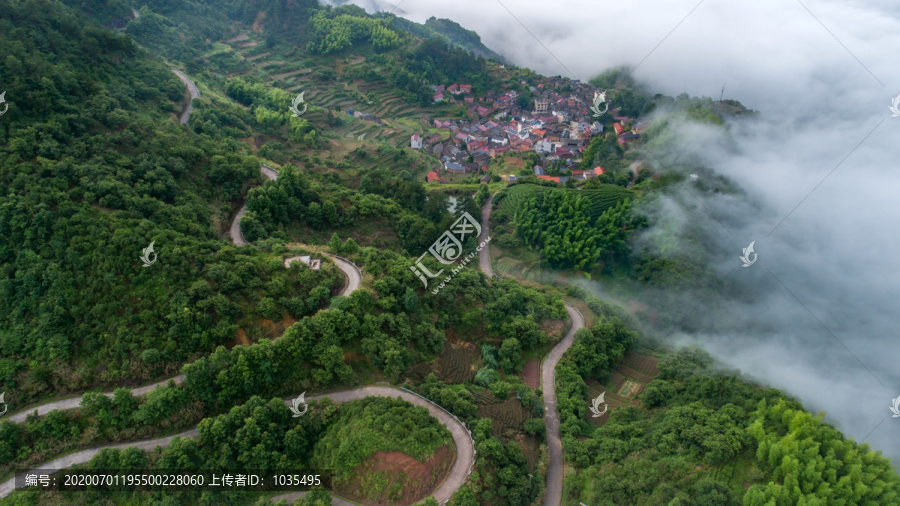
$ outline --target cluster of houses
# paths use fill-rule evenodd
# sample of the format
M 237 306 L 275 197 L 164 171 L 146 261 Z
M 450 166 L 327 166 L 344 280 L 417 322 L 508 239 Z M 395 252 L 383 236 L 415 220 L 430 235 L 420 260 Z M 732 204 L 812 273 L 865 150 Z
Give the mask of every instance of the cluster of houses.
M 436 94 L 433 97 L 435 103 L 446 100 L 452 103 L 455 103 L 459 101 L 454 97 L 463 94 L 471 94 L 472 90 L 472 85 L 466 84 L 453 84 L 448 86 L 440 85 L 430 85 Z M 468 103 L 473 103 L 475 98 L 470 95 L 464 97 L 464 101 Z
M 604 128 L 591 109 L 595 98 L 600 94 L 594 86 L 578 81 L 557 77 L 530 88 L 535 97 L 533 108 L 523 109 L 514 90 L 500 94 L 488 89 L 482 97 L 472 96 L 471 85 L 460 84 L 432 86 L 435 91 L 435 101 L 446 100 L 459 104 L 458 96 L 462 95 L 462 102 L 467 104 L 468 120 L 422 118 L 435 132 L 424 136 L 413 135 L 410 141 L 410 148 L 428 151 L 441 161 L 440 169 L 448 173 L 468 174 L 485 172 L 491 159 L 506 153 L 539 153 L 542 163 L 533 168 L 536 176 L 562 183 L 570 177 L 584 179 L 604 173 L 601 167 L 586 171 L 567 169 L 577 161 L 594 136 L 603 134 Z M 639 138 L 645 126 L 639 122 L 632 128 L 627 117 L 616 116 L 614 126 L 619 143 L 624 145 Z M 547 176 L 541 166 L 558 166 L 565 176 Z M 428 175 L 428 180 L 440 180 L 436 170 Z

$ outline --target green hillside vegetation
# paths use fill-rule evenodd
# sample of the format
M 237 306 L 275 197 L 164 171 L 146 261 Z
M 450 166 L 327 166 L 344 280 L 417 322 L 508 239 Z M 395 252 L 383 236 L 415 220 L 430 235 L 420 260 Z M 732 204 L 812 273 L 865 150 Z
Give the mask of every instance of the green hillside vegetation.
M 371 397 L 342 406 L 342 416 L 336 423 L 332 424 L 315 445 L 311 462 L 314 468 L 333 470 L 337 479 L 346 479 L 367 458 L 378 452 L 401 452 L 419 461 L 424 461 L 431 457 L 441 446 L 454 444 L 449 431 L 434 418 L 430 416 L 425 408 L 413 406 L 404 400 Z
M 366 271 L 376 277 L 371 291 L 361 290 L 346 298 L 338 298 L 336 306 L 300 320 L 275 341 L 264 339 L 250 346 L 220 347 L 208 357 L 202 357 L 184 366 L 185 385 L 160 387 L 144 398 L 134 398 L 122 391 L 112 399 L 91 393 L 85 396 L 82 409 L 33 418 L 22 424 L 0 421 L 0 473 L 28 464 L 34 464 L 81 445 L 131 440 L 174 432 L 202 419 L 225 411 L 260 392 L 287 396 L 302 391 L 312 391 L 356 383 L 362 373 L 399 380 L 415 364 L 430 361 L 443 349 L 447 333 L 470 336 L 487 336 L 496 343 L 506 340 L 534 347 L 548 338 L 534 327 L 548 318 L 562 318 L 565 310 L 555 295 L 524 288 L 512 282 L 490 285 L 482 275 L 465 269 L 435 297 L 429 290 L 412 290 L 419 282 L 409 270 L 407 258 L 364 247 L 356 258 Z M 503 355 L 510 370 L 519 370 L 521 358 L 520 345 Z M 359 350 L 365 361 L 351 366 L 343 357 L 346 349 Z M 447 408 L 458 409 L 452 402 Z
M 263 298 L 275 301 L 263 317 L 304 316 L 324 303 L 319 288 L 327 295 L 341 282 L 334 271 L 306 272 L 281 268 L 279 255 L 228 246 L 221 238 L 220 223 L 225 222 L 244 188 L 259 181 L 259 160 L 213 127 L 200 137 L 171 120 L 183 98 L 184 86 L 165 65 L 153 61 L 126 36 L 81 22 L 57 2 L 40 9 L 35 2 L 20 2 L 7 8 L 0 23 L 5 27 L 0 41 L 7 58 L 1 72 L 10 106 L 0 138 L 0 179 L 8 190 L 0 210 L 0 250 L 3 318 L 0 322 L 0 379 L 19 405 L 52 392 L 57 395 L 123 380 L 141 382 L 176 371 L 179 364 L 199 353 L 206 353 L 234 338 L 238 325 L 250 324 Z M 138 256 L 153 241 L 159 260 L 145 269 Z M 30 33 L 39 32 L 45 43 L 39 44 Z
M 538 253 L 539 264 L 559 268 L 571 268 L 583 271 L 592 271 L 600 261 L 607 262 L 622 258 L 628 252 L 627 241 L 631 231 L 642 225 L 643 220 L 631 213 L 632 192 L 615 185 L 603 185 L 598 188 L 581 190 L 530 184 L 514 184 L 495 196 L 495 210 L 492 218 L 495 228 L 495 245 L 518 256 L 517 248 L 527 246 Z
M 758 387 L 717 368 L 706 352 L 688 348 L 665 354 L 659 364 L 659 373 L 639 396 L 640 404 L 615 407 L 608 396 L 611 414 L 601 427 L 590 425 L 585 400 L 597 394 L 589 394 L 585 379 L 607 377 L 636 337 L 615 320 L 603 319 L 591 330 L 578 331 L 576 341 L 556 370 L 562 438 L 567 460 L 575 466 L 565 477 L 568 496 L 563 503 L 594 502 L 656 504 L 752 505 L 783 504 L 894 504 L 900 501 L 900 480 L 885 457 L 845 437 L 777 390 Z
M 483 44 L 479 35 L 475 32 L 464 28 L 452 20 L 432 16 L 423 24 L 416 23 L 400 17 L 393 17 L 393 26 L 420 37 L 442 40 L 471 52 L 476 55 L 504 62 L 502 56 L 488 48 Z
M 9 109 L 0 122 L 0 311 L 0 383 L 12 410 L 84 391 L 80 408 L 29 417 L 22 424 L 0 419 L 0 477 L 82 449 L 169 435 L 197 426 L 200 435 L 157 450 L 104 450 L 86 466 L 93 469 L 309 469 L 332 466 L 351 486 L 378 452 L 400 452 L 419 461 L 453 455 L 448 432 L 422 409 L 395 399 L 373 398 L 341 405 L 313 402 L 306 416 L 294 419 L 280 398 L 386 381 L 414 390 L 459 417 L 471 431 L 477 451 L 472 473 L 450 503 L 457 506 L 524 506 L 542 500 L 548 462 L 542 395 L 534 367 L 570 326 L 560 290 L 485 277 L 471 262 L 436 294 L 437 277 L 425 286 L 409 267 L 465 211 L 474 215 L 495 191 L 491 249 L 498 273 L 516 272 L 535 281 L 546 266 L 554 284 L 567 275 L 609 276 L 621 291 L 649 286 L 674 299 L 697 287 L 732 289 L 709 268 L 709 240 L 698 222 L 683 227 L 658 204 L 667 187 L 682 184 L 685 170 L 712 170 L 665 154 L 677 137 L 676 121 L 648 128 L 643 139 L 625 152 L 610 135 L 592 140 L 583 167 L 604 166 L 609 173 L 569 188 L 528 176 L 508 188 L 497 179 L 504 162 L 491 162 L 491 185 L 480 185 L 470 176 L 443 186 L 422 184 L 437 159 L 408 147 L 410 134 L 431 134 L 430 119 L 465 117 L 463 105 L 433 104 L 431 84 L 471 83 L 476 96 L 515 89 L 524 108 L 533 100 L 529 88 L 550 79 L 492 60 L 476 34 L 444 19 L 418 25 L 351 5 L 334 8 L 309 0 L 153 0 L 141 5 L 138 19 L 122 0 L 24 0 L 2 3 L 0 17 L 1 76 Z M 744 382 L 695 349 L 667 352 L 644 344 L 629 313 L 573 286 L 564 295 L 580 298 L 592 327 L 581 330 L 557 369 L 558 407 L 567 462 L 565 503 L 570 504 L 898 504 L 898 478 L 885 458 L 843 436 L 779 392 Z M 44 493 L 18 490 L 3 501 L 15 504 L 266 504 L 273 494 L 187 491 Z M 648 95 L 618 69 L 594 81 L 610 91 L 611 104 L 632 117 L 666 106 L 681 118 L 717 127 L 731 115 L 750 114 L 740 103 Z M 363 288 L 338 297 L 347 279 L 323 253 L 345 255 L 363 270 Z M 375 470 L 358 484 L 367 500 L 396 499 L 384 476 Z M 186 126 L 178 124 L 189 95 L 171 68 L 182 68 L 203 91 Z M 662 152 L 660 166 L 632 177 L 629 166 L 649 149 Z M 235 247 L 227 235 L 233 217 L 246 204 L 241 230 L 253 246 Z M 588 401 L 606 390 L 611 414 L 597 421 L 585 413 Z M 321 255 L 322 270 L 282 266 L 285 255 Z M 180 374 L 186 377 L 137 398 L 124 389 Z M 697 191 L 735 191 L 733 184 L 704 174 Z M 321 490 L 298 501 L 305 506 L 327 506 L 331 499 Z M 153 241 L 159 260 L 145 268 L 138 256 Z M 638 242 L 628 239 L 646 220 L 657 234 Z M 301 119 L 287 109 L 301 92 L 309 108 Z M 263 181 L 261 162 L 278 168 L 277 181 Z M 426 253 L 423 263 L 433 272 L 448 268 Z M 376 122 L 350 116 L 349 109 L 373 114 Z M 458 199 L 455 212 L 447 211 L 450 193 Z M 472 254 L 475 241 L 468 241 L 460 254 Z
M 198 438 L 178 439 L 166 448 L 153 452 L 145 452 L 136 448 L 103 450 L 88 463 L 80 467 L 84 469 L 120 470 L 135 469 L 162 470 L 187 470 L 204 469 L 221 471 L 239 469 L 280 470 L 294 472 L 313 470 L 308 463 L 315 444 L 324 429 L 341 416 L 341 406 L 316 409 L 300 419 L 294 418 L 282 399 L 274 398 L 268 401 L 255 396 L 240 406 L 236 406 L 226 413 L 203 421 L 198 428 L 200 434 Z M 122 492 L 66 492 L 18 491 L 11 497 L 20 504 L 37 504 L 41 501 L 50 501 L 57 504 L 80 502 L 95 504 L 111 501 L 127 503 L 145 503 L 149 500 L 181 504 L 207 501 L 219 504 L 247 504 L 259 496 L 259 492 L 179 491 L 164 491 Z

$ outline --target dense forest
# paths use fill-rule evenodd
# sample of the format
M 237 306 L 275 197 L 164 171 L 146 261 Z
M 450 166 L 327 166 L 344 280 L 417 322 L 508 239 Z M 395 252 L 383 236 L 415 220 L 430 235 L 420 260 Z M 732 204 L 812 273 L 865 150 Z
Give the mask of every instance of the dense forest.
M 195 428 L 198 434 L 154 450 L 104 449 L 83 467 L 90 469 L 333 470 L 337 489 L 360 500 L 397 502 L 403 490 L 372 461 L 397 452 L 417 463 L 456 458 L 449 431 L 425 410 L 398 399 L 370 398 L 345 403 L 311 402 L 306 416 L 294 418 L 282 398 L 384 382 L 403 387 L 444 408 L 469 428 L 476 451 L 472 472 L 449 503 L 462 506 L 542 503 L 549 462 L 540 362 L 571 328 L 563 298 L 584 313 L 587 321 L 556 369 L 556 390 L 567 469 L 565 502 L 699 504 L 899 504 L 900 480 L 886 459 L 842 435 L 780 392 L 743 381 L 698 349 L 667 350 L 651 344 L 638 317 L 580 289 L 490 278 L 467 265 L 439 292 L 425 288 L 410 267 L 464 212 L 476 217 L 493 192 L 495 245 L 537 255 L 536 266 L 594 276 L 615 275 L 677 297 L 680 290 L 724 283 L 708 271 L 704 253 L 659 256 L 659 249 L 686 235 L 689 245 L 704 244 L 701 230 L 674 228 L 654 201 L 681 176 L 630 170 L 642 148 L 661 151 L 679 135 L 665 123 L 648 127 L 645 144 L 626 152 L 611 135 L 594 137 L 579 167 L 605 166 L 606 173 L 574 188 L 527 176 L 498 193 L 500 176 L 436 188 L 422 183 L 438 159 L 406 147 L 423 116 L 463 117 L 464 107 L 433 103 L 431 84 L 470 83 L 475 94 L 516 89 L 526 107 L 541 76 L 510 65 L 502 72 L 477 34 L 447 20 L 429 19 L 423 26 L 355 6 L 329 7 L 312 0 L 154 0 L 137 4 L 124 0 L 0 0 L 0 78 L 9 108 L 0 120 L 0 383 L 13 413 L 62 396 L 81 396 L 80 407 L 0 422 L 0 476 L 84 449 L 167 436 Z M 274 493 L 188 491 L 44 493 L 18 491 L 3 500 L 12 503 L 268 504 Z M 750 114 L 741 104 L 647 94 L 618 69 L 593 81 L 612 90 L 612 105 L 631 117 L 664 107 L 693 120 L 721 126 L 723 114 Z M 659 368 L 600 425 L 588 417 L 589 401 L 629 366 L 637 349 Z M 360 268 L 362 287 L 344 296 L 348 281 L 330 255 L 343 255 Z M 203 93 L 191 102 L 173 67 L 192 75 Z M 252 245 L 234 246 L 227 231 L 244 204 L 240 232 Z M 300 118 L 286 108 L 298 93 L 308 93 L 309 111 Z M 321 270 L 283 262 L 296 254 L 321 258 Z M 327 491 L 314 491 L 294 504 L 330 505 Z M 375 122 L 348 115 L 348 106 L 382 112 Z M 638 244 L 633 238 L 650 222 L 664 232 Z M 128 388 L 173 378 L 144 396 L 133 396 Z M 732 191 L 728 182 L 709 177 L 701 190 Z M 663 158 L 664 165 L 684 169 L 696 161 Z M 263 181 L 261 164 L 276 167 L 278 179 Z M 423 265 L 435 272 L 447 266 L 426 254 Z M 152 243 L 158 256 L 146 266 L 140 255 Z M 185 126 L 178 119 L 190 104 L 194 112 Z
M 592 306 L 605 313 L 592 328 L 579 330 L 573 345 L 557 368 L 557 386 L 561 436 L 567 459 L 575 467 L 565 478 L 571 497 L 593 502 L 657 504 L 739 505 L 792 504 L 893 504 L 900 502 L 900 478 L 891 467 L 890 461 L 868 446 L 849 439 L 779 391 L 750 384 L 716 364 L 705 351 L 690 347 L 662 355 L 656 376 L 643 391 L 640 404 L 619 407 L 603 426 L 590 425 L 583 406 L 589 395 L 586 380 L 607 384 L 611 373 L 639 337 L 597 299 Z

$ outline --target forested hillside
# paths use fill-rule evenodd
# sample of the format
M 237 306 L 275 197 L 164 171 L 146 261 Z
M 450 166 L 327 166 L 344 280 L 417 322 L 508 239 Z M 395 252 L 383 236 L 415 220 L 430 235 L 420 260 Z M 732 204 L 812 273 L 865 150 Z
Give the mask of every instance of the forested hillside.
M 5 8 L 1 41 L 7 63 L 0 69 L 10 107 L 3 119 L 0 176 L 7 192 L 0 210 L 0 251 L 3 319 L 0 324 L 1 380 L 22 404 L 37 396 L 83 390 L 96 383 L 139 382 L 177 370 L 177 363 L 226 343 L 263 297 L 277 300 L 282 314 L 290 305 L 295 319 L 314 311 L 322 301 L 309 298 L 321 286 L 328 294 L 339 280 L 327 270 L 304 273 L 278 270 L 258 251 L 232 248 L 222 241 L 218 223 L 227 220 L 232 205 L 248 185 L 258 182 L 258 160 L 234 140 L 213 129 L 197 136 L 170 119 L 183 106 L 184 86 L 163 63 L 155 61 L 126 35 L 83 22 L 55 1 L 40 9 L 33 2 L 17 2 Z M 153 241 L 160 260 L 150 268 L 143 268 L 138 256 Z M 287 303 L 299 297 L 301 305 Z
M 471 121 L 469 108 L 502 100 L 521 111 L 531 110 L 540 86 L 574 92 L 573 82 L 498 63 L 474 32 L 433 17 L 424 26 L 350 5 L 334 8 L 309 0 L 104 0 L 0 0 L 0 84 L 9 108 L 0 120 L 0 401 L 10 412 L 0 422 L 0 479 L 99 447 L 183 435 L 155 449 L 105 449 L 82 465 L 88 469 L 332 470 L 337 494 L 371 504 L 412 504 L 435 492 L 457 462 L 466 463 L 450 504 L 458 506 L 543 505 L 551 467 L 548 414 L 558 411 L 566 463 L 565 504 L 897 504 L 899 478 L 884 458 L 847 439 L 780 392 L 744 382 L 697 350 L 668 351 L 644 333 L 649 313 L 630 312 L 568 284 L 573 277 L 597 276 L 679 297 L 683 289 L 726 284 L 711 272 L 702 246 L 697 255 L 660 255 L 656 243 L 704 245 L 702 230 L 671 226 L 657 199 L 686 176 L 638 166 L 644 148 L 660 149 L 676 135 L 664 125 L 647 127 L 647 139 L 626 150 L 614 135 L 596 135 L 570 169 L 606 166 L 607 172 L 564 185 L 531 176 L 537 155 L 495 156 L 473 172 L 434 182 L 428 174 L 442 166 L 441 150 L 411 148 L 413 134 L 464 148 L 437 119 Z M 9 504 L 267 504 L 276 493 L 183 491 L 43 493 L 18 490 L 0 499 Z M 747 113 L 740 105 L 649 95 L 617 70 L 598 77 L 622 114 L 639 115 L 663 106 L 696 120 L 719 125 L 722 115 Z M 465 214 L 478 218 L 493 196 L 488 264 L 479 270 L 475 239 L 461 243 L 453 253 L 472 262 L 464 267 L 443 263 L 428 251 Z M 408 400 L 371 396 L 338 404 L 321 397 L 389 385 Z M 507 253 L 522 265 L 552 273 L 552 283 L 519 283 Z M 435 100 L 436 85 L 470 84 L 470 100 Z M 299 418 L 284 405 L 302 392 L 317 398 Z M 591 418 L 588 406 L 603 390 L 611 409 L 604 419 Z M 554 384 L 543 376 L 550 351 L 561 357 Z M 316 490 L 296 504 L 324 506 L 332 499 Z M 697 191 L 732 191 L 728 183 L 711 178 Z M 201 92 L 193 100 L 174 70 L 185 73 Z M 634 239 L 650 223 L 663 231 L 645 242 Z M 470 443 L 467 461 L 457 445 L 460 434 Z M 412 266 L 443 274 L 425 280 Z M 543 397 L 556 384 L 557 407 Z M 300 116 L 288 108 L 305 98 Z M 520 181 L 508 178 L 516 159 Z M 550 171 L 569 170 L 559 159 Z M 612 113 L 599 119 L 610 130 Z M 142 260 L 152 243 L 153 261 Z
M 638 334 L 628 330 L 618 316 L 599 300 L 576 290 L 571 293 L 587 299 L 589 305 L 602 315 L 593 328 L 580 330 L 573 345 L 557 369 L 561 433 L 567 459 L 573 466 L 565 479 L 569 488 L 564 503 L 659 504 L 737 505 L 800 504 L 900 504 L 900 480 L 889 460 L 868 446 L 849 439 L 776 389 L 764 388 L 745 381 L 718 365 L 703 349 L 686 348 L 639 360 L 625 354 L 637 343 Z M 603 390 L 610 413 L 598 418 L 586 415 L 583 406 Z M 648 361 L 656 362 L 653 375 L 644 375 L 635 369 Z

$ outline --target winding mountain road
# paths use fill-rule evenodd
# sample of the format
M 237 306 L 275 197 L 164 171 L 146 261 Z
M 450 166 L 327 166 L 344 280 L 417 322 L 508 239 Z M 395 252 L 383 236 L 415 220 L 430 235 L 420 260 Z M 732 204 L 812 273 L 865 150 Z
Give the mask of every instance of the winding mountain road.
M 351 390 L 305 397 L 308 401 L 328 398 L 337 403 L 348 402 L 374 396 L 400 398 L 414 405 L 423 407 L 449 430 L 456 447 L 456 458 L 448 475 L 432 495 L 441 504 L 445 503 L 465 481 L 472 469 L 475 453 L 474 444 L 467 428 L 455 418 L 432 402 L 407 391 L 387 386 L 374 385 L 362 387 Z M 176 437 L 187 438 L 199 437 L 198 429 L 194 428 L 172 436 L 148 440 L 123 443 L 79 451 L 40 465 L 33 470 L 22 473 L 19 476 L 41 469 L 62 469 L 87 462 L 105 448 L 138 448 L 146 451 L 169 446 Z M 15 477 L 0 483 L 0 498 L 8 496 L 15 489 Z M 288 499 L 293 500 L 303 493 L 291 493 L 278 496 L 272 500 Z M 333 504 L 341 506 L 352 504 L 333 496 Z M 284 403 L 291 406 L 292 400 L 288 399 Z
M 249 243 L 243 237 L 240 227 L 240 221 L 247 209 L 246 202 L 240 209 L 234 218 L 230 228 L 230 236 L 233 244 L 238 245 L 245 245 Z M 275 169 L 265 164 L 260 164 L 260 172 L 269 180 L 273 180 L 277 179 L 278 173 Z
M 24 422 L 29 415 L 36 412 L 40 417 L 54 410 L 66 410 L 79 408 L 83 394 L 81 396 L 68 398 L 48 402 L 22 410 L 9 416 L 6 420 L 18 423 Z M 347 297 L 362 286 L 362 272 L 355 264 L 343 258 L 328 254 L 347 279 L 347 284 L 339 294 Z M 176 385 L 180 385 L 186 380 L 182 374 L 151 384 L 131 389 L 132 396 L 143 396 L 158 387 L 166 385 L 170 381 L 174 381 Z M 231 226 L 232 242 L 237 245 L 249 244 L 243 239 L 239 225 L 239 219 L 247 207 L 245 205 L 238 213 Z M 261 172 L 270 179 L 275 179 L 278 173 L 269 166 L 261 165 Z M 103 395 L 112 398 L 114 394 L 113 392 L 104 392 Z
M 346 259 L 326 253 L 344 273 L 348 281 L 347 285 L 344 289 L 341 294 L 345 296 L 360 288 L 362 281 L 362 273 L 358 266 Z M 246 202 L 235 216 L 231 224 L 229 234 L 234 245 L 245 245 L 250 244 L 245 240 L 240 227 L 240 221 L 247 209 Z M 269 180 L 274 180 L 278 178 L 278 173 L 274 168 L 261 163 L 260 168 L 261 173 Z
M 45 403 L 16 413 L 5 419 L 13 422 L 20 423 L 25 421 L 27 416 L 35 412 L 41 416 L 45 415 L 54 410 L 64 410 L 75 409 L 80 407 L 82 396 Z M 184 375 L 180 374 L 176 376 L 155 383 L 135 388 L 131 390 L 132 396 L 141 396 L 146 394 L 158 387 L 166 385 L 169 381 L 173 381 L 177 384 L 183 383 L 185 379 Z M 114 392 L 104 392 L 103 395 L 112 398 Z
M 180 122 L 182 125 L 187 123 L 193 110 L 192 101 L 200 96 L 199 90 L 193 81 L 180 71 L 174 68 L 170 69 L 180 78 L 187 88 L 190 94 L 191 102 L 180 118 Z
M 460 422 L 433 403 L 406 391 L 380 386 L 370 386 L 347 391 L 306 397 L 310 400 L 328 397 L 339 403 L 361 399 L 368 396 L 400 397 L 416 405 L 426 407 L 432 415 L 448 428 L 452 435 L 457 449 L 457 458 L 446 479 L 433 495 L 441 503 L 445 502 L 466 479 L 474 462 L 474 444 L 468 431 Z M 199 437 L 195 428 L 172 436 L 85 449 L 45 463 L 34 469 L 61 469 L 88 462 L 104 448 L 138 448 L 146 451 L 168 446 L 175 437 Z M 80 407 L 81 397 L 74 397 L 41 404 L 11 415 L 8 420 L 22 423 L 32 412 L 42 416 L 54 410 L 68 410 Z M 348 296 L 362 286 L 362 272 L 354 263 L 341 257 L 329 255 L 347 278 L 347 284 L 339 295 Z M 181 385 L 185 380 L 185 376 L 181 374 L 171 378 L 130 390 L 133 396 L 142 396 L 171 381 Z M 247 244 L 240 231 L 239 221 L 246 208 L 245 204 L 237 214 L 231 226 L 232 242 L 237 245 Z M 8 496 L 15 489 L 15 477 L 0 484 L 0 498 Z M 261 163 L 260 169 L 263 175 L 273 181 L 279 174 L 271 167 Z M 333 495 L 333 504 L 337 506 L 348 506 L 353 504 Z M 303 493 L 293 493 L 280 496 L 274 499 L 295 499 Z M 106 397 L 113 397 L 113 392 L 103 392 Z M 286 404 L 292 403 L 287 399 Z
M 546 431 L 550 460 L 547 475 L 544 506 L 560 506 L 563 484 L 563 470 L 564 466 L 559 428 L 559 416 L 556 408 L 557 398 L 555 390 L 555 369 L 560 359 L 573 343 L 576 331 L 584 327 L 585 323 L 583 315 L 574 307 L 564 302 L 567 311 L 572 323 L 571 327 L 563 339 L 558 342 L 542 362 L 541 369 L 541 384 L 544 402 Z M 489 235 L 489 224 L 493 195 L 486 202 L 482 209 L 481 240 L 484 241 Z M 494 276 L 491 266 L 489 248 L 485 247 L 480 251 L 479 262 L 481 270 L 490 277 Z

